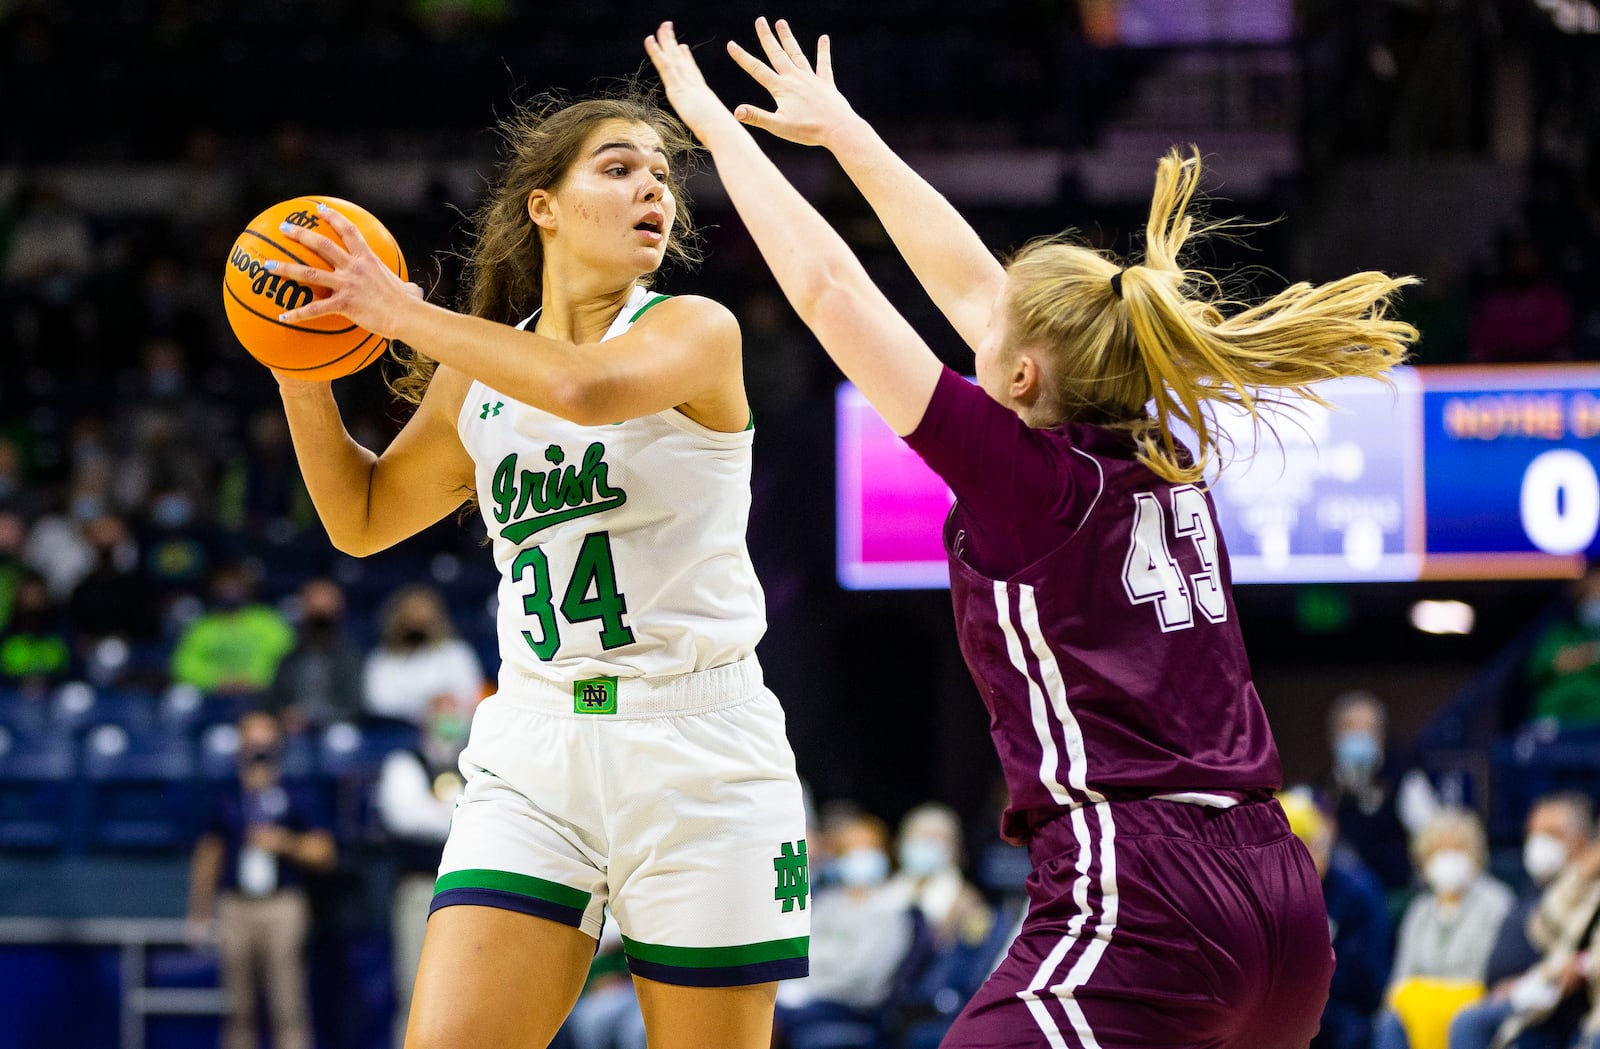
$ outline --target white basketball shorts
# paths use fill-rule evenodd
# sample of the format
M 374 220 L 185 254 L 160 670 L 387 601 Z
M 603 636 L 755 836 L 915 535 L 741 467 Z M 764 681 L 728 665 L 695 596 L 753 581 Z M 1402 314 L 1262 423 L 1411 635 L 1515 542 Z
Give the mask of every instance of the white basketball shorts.
M 739 986 L 807 975 L 809 885 L 802 797 L 781 705 L 764 686 L 758 661 L 751 657 L 713 670 L 660 679 L 596 679 L 561 685 L 502 668 L 499 691 L 478 706 L 461 766 L 466 781 L 446 843 L 431 909 L 467 904 L 509 909 L 568 924 L 598 938 L 607 905 L 618 924 L 632 973 L 648 979 L 690 986 Z

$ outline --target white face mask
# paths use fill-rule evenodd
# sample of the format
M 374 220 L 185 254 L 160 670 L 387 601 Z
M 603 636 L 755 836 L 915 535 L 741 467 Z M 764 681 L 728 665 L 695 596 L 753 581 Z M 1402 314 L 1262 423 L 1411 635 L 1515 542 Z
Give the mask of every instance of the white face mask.
M 1545 885 L 1557 875 L 1568 860 L 1568 849 L 1565 843 L 1552 835 L 1537 832 L 1526 839 L 1523 850 L 1523 865 L 1529 876 L 1537 885 Z
M 930 876 L 953 866 L 953 858 L 950 848 L 943 842 L 926 838 L 911 838 L 902 843 L 900 850 L 900 861 L 902 870 L 913 876 L 920 877 Z
M 886 854 L 880 850 L 871 848 L 858 848 L 839 856 L 836 862 L 836 871 L 841 884 L 851 887 L 866 887 L 883 883 L 889 872 L 889 860 Z
M 1438 895 L 1452 897 L 1460 894 L 1471 882 L 1477 873 L 1475 864 L 1471 856 L 1464 851 L 1456 849 L 1443 849 L 1433 854 L 1427 861 L 1422 872 L 1428 887 Z

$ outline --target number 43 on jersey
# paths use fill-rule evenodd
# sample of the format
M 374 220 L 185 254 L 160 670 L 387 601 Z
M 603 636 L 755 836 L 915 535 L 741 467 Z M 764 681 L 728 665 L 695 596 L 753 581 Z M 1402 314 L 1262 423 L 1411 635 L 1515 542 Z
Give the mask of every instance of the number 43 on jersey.
M 1186 577 L 1169 546 L 1166 509 L 1153 492 L 1135 493 L 1135 513 L 1122 576 L 1126 594 L 1133 604 L 1153 603 L 1162 632 L 1192 628 L 1196 607 L 1209 623 L 1225 622 L 1228 615 L 1226 596 L 1222 590 L 1218 566 L 1219 550 L 1218 533 L 1204 494 L 1194 485 L 1181 485 L 1170 491 L 1171 533 L 1175 542 L 1186 539 L 1193 545 L 1201 570 Z

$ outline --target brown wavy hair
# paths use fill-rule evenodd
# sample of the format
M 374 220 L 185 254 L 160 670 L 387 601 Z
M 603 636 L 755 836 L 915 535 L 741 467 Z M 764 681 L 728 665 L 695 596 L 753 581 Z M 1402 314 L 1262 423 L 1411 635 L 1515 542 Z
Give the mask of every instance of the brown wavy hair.
M 580 147 L 596 125 L 612 119 L 645 124 L 659 135 L 670 164 L 667 184 L 678 205 L 666 248 L 667 260 L 691 264 L 699 260 L 699 236 L 691 217 L 685 182 L 699 155 L 688 129 L 638 83 L 629 83 L 616 94 L 573 100 L 547 93 L 517 107 L 497 128 L 503 139 L 504 157 L 485 198 L 473 216 L 473 245 L 465 260 L 462 312 L 512 325 L 536 309 L 542 297 L 543 253 L 539 232 L 528 213 L 527 202 L 531 191 L 558 187 L 578 157 Z M 391 392 L 413 406 L 420 404 L 437 362 L 412 348 L 401 346 L 394 352 L 404 371 L 388 380 Z
M 1259 427 L 1265 424 L 1256 400 L 1262 390 L 1281 389 L 1326 406 L 1311 385 L 1330 378 L 1359 376 L 1385 378 L 1419 336 L 1415 328 L 1390 316 L 1393 296 L 1417 278 L 1365 271 L 1323 284 L 1297 283 L 1255 304 L 1229 299 L 1217 277 L 1185 266 L 1179 256 L 1193 241 L 1245 225 L 1235 220 L 1197 221 L 1192 209 L 1201 174 L 1201 156 L 1193 147 L 1187 157 L 1174 148 L 1159 162 L 1142 261 L 1125 265 L 1107 254 L 1054 236 L 1028 244 L 1009 262 L 1006 304 L 1010 349 L 1043 351 L 1045 388 L 1035 409 L 1035 424 L 1076 421 L 1129 429 L 1138 445 L 1138 459 L 1168 481 L 1198 481 L 1222 439 L 1212 414 L 1218 403 L 1243 407 Z M 1198 442 L 1192 460 L 1172 430 L 1175 422 L 1189 427 Z M 1120 273 L 1120 295 L 1110 279 Z

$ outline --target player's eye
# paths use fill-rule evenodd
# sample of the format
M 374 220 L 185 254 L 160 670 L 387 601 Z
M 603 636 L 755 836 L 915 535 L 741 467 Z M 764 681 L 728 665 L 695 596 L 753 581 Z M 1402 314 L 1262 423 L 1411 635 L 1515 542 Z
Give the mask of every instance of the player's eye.
M 609 167 L 605 170 L 605 174 L 621 177 L 626 175 L 627 171 L 625 166 L 618 164 Z
M 666 183 L 668 180 L 668 172 L 663 169 L 657 169 L 653 173 L 658 182 Z

